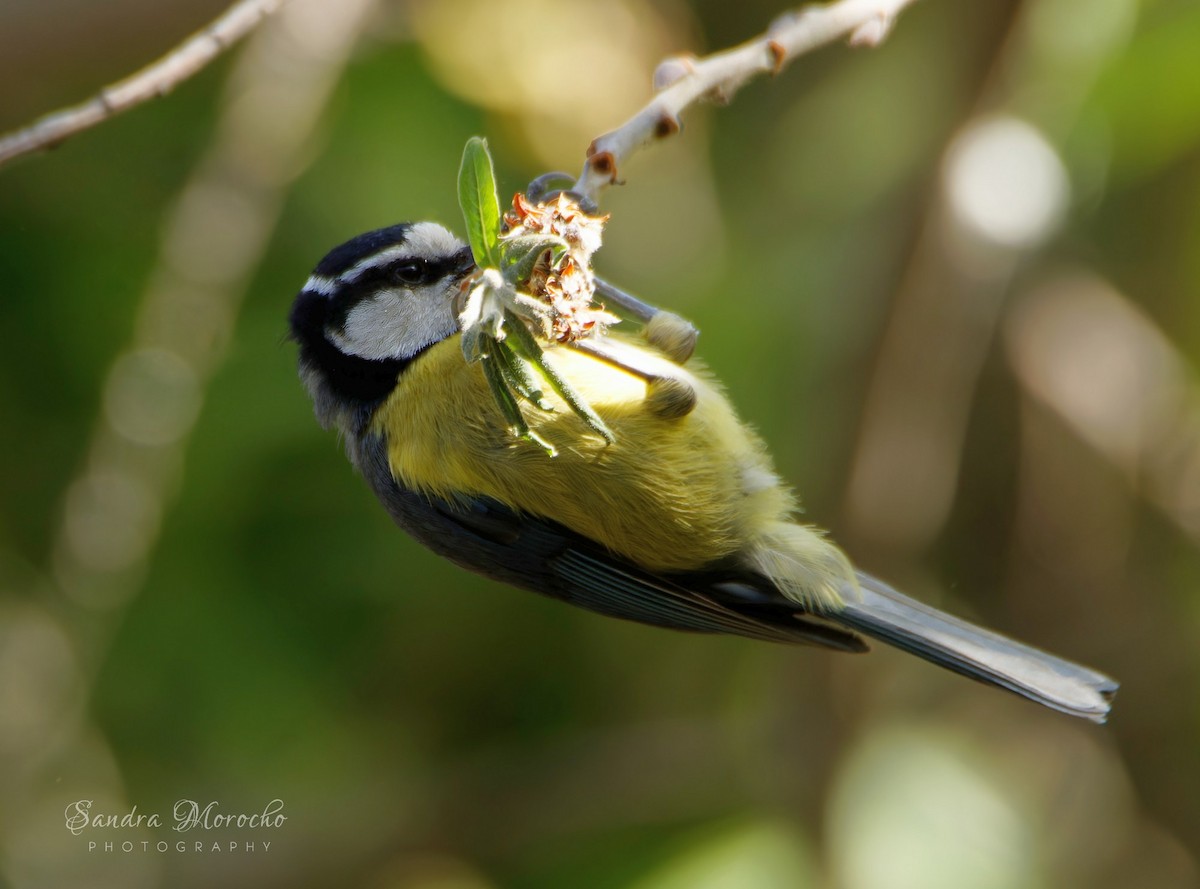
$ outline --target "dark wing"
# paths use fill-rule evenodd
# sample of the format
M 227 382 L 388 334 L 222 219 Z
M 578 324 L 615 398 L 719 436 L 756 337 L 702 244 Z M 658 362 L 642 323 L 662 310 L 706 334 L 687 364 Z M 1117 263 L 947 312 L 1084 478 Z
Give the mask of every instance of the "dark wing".
M 400 527 L 431 550 L 468 570 L 603 614 L 652 625 L 691 632 L 734 634 L 767 641 L 817 644 L 848 651 L 865 651 L 866 645 L 856 634 L 784 601 L 777 593 L 733 572 L 712 571 L 689 574 L 661 575 L 645 571 L 559 524 L 532 516 L 520 515 L 493 500 L 471 499 L 455 502 L 433 499 L 402 489 L 391 476 L 382 439 L 364 438 L 355 456 L 360 470 Z
M 867 646 L 857 632 L 884 641 L 950 670 L 1009 691 L 1065 713 L 1104 722 L 1118 684 L 1105 675 L 959 619 L 903 595 L 873 577 L 859 572 L 859 590 L 848 591 L 844 607 L 826 617 L 810 613 L 785 598 L 764 579 L 732 567 L 685 574 L 659 575 L 640 568 L 554 522 L 517 514 L 498 503 L 476 499 L 453 503 L 432 500 L 401 489 L 392 478 L 381 442 L 369 440 L 357 453 L 357 463 L 397 523 L 428 548 L 471 571 L 611 616 L 684 631 L 733 634 L 770 641 L 811 643 L 848 651 L 864 651 Z

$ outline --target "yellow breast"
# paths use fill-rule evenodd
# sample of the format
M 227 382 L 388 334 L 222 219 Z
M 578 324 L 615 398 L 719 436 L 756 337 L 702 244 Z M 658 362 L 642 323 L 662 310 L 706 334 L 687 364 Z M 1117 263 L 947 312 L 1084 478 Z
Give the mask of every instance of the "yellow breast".
M 465 363 L 457 335 L 430 348 L 404 371 L 393 394 L 377 413 L 374 427 L 387 435 L 391 470 L 404 487 L 443 498 L 466 494 L 490 497 L 525 513 L 552 519 L 649 569 L 663 571 L 695 569 L 742 549 L 755 521 L 784 518 L 792 505 L 790 496 L 778 485 L 760 440 L 738 420 L 727 400 L 705 374 L 693 373 L 688 377 L 699 395 L 694 411 L 679 419 L 665 419 L 645 410 L 646 384 L 638 377 L 571 349 L 554 348 L 546 355 L 612 429 L 617 441 L 609 446 L 591 431 L 554 395 L 547 396 L 556 408 L 552 413 L 521 403 L 530 427 L 559 450 L 552 458 L 535 445 L 515 438 L 507 429 L 478 365 Z

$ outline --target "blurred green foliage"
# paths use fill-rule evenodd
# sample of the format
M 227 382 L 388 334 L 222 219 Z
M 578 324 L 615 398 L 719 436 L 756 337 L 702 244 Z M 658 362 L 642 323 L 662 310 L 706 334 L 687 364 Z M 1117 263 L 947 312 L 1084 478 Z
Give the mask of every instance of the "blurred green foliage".
M 1059 411 L 1029 394 L 1004 339 L 1008 303 L 1070 265 L 1106 280 L 1160 332 L 1181 372 L 1170 397 L 1196 408 L 1200 332 L 1200 8 L 1181 0 L 1107 5 L 1116 34 L 1083 77 L 1071 118 L 1041 121 L 1063 161 L 1075 197 L 1057 234 L 1020 258 L 983 344 L 945 524 L 918 545 L 890 545 L 857 525 L 846 499 L 885 342 L 904 308 L 895 295 L 946 257 L 917 247 L 939 225 L 945 149 L 974 115 L 1034 107 L 1072 84 L 1065 73 L 1041 76 L 1020 45 L 1057 59 L 1086 37 L 1090 5 L 1072 0 L 923 0 L 877 51 L 828 48 L 743 91 L 728 108 L 691 110 L 681 137 L 639 154 L 603 201 L 612 218 L 599 270 L 645 298 L 689 316 L 702 329 L 701 354 L 771 445 L 781 472 L 804 493 L 808 519 L 831 529 L 862 565 L 954 610 L 1110 672 L 1124 683 L 1110 727 L 1084 726 L 886 651 L 860 657 L 679 634 L 610 621 L 476 578 L 439 561 L 397 531 L 312 416 L 283 333 L 292 297 L 323 252 L 357 233 L 404 219 L 435 219 L 459 228 L 454 178 L 465 138 L 488 135 L 504 197 L 553 164 L 574 170 L 587 143 L 556 159 L 537 153 L 535 108 L 499 108 L 449 88 L 420 3 L 386 5 L 340 83 L 252 282 L 190 438 L 150 556 L 117 611 L 83 609 L 55 589 L 66 489 L 85 465 L 109 366 L 131 338 L 143 292 L 158 265 L 162 222 L 213 136 L 232 60 L 222 60 L 170 96 L 0 172 L 0 417 L 0 701 L 41 700 L 32 609 L 72 616 L 82 696 L 49 740 L 30 748 L 16 709 L 0 711 L 0 884 L 23 886 L 361 886 L 375 889 L 841 887 L 1195 887 L 1200 836 L 1200 467 L 1196 441 L 1181 436 L 1170 460 L 1121 465 Z M 289 817 L 268 853 L 90 853 L 62 828 L 63 806 L 95 795 L 115 810 L 168 811 L 176 799 L 219 800 L 223 811 L 253 811 L 280 797 Z M 584 23 L 575 4 L 529 3 L 531 51 L 583 28 L 604 36 L 606 15 L 630 18 L 658 50 L 712 51 L 753 35 L 778 11 L 773 5 L 629 0 Z M 74 101 L 81 73 L 39 68 L 39 97 Z M 43 14 L 0 10 L 0 50 Z M 123 23 L 115 18 L 91 38 L 121 48 Z M 150 58 L 136 42 L 126 66 L 96 74 L 98 84 Z M 22 124 L 30 109 L 0 102 L 0 125 Z M 1108 515 L 1117 531 L 1094 539 L 1077 535 Z M 1029 512 L 1029 477 L 1053 502 Z M 519 66 L 519 51 L 502 46 L 496 64 Z M 46 59 L 65 53 L 44 27 Z M 462 0 L 463 33 L 481 39 Z M 556 88 L 588 75 L 586 58 Z M 903 441 L 884 443 L 903 467 Z

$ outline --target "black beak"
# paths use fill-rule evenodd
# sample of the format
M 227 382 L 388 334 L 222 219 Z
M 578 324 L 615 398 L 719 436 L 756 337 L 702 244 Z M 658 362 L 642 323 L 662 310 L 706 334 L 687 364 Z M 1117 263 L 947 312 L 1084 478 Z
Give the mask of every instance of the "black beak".
M 476 266 L 470 246 L 466 246 L 456 253 L 452 258 L 452 274 L 459 279 L 464 278 L 476 269 Z

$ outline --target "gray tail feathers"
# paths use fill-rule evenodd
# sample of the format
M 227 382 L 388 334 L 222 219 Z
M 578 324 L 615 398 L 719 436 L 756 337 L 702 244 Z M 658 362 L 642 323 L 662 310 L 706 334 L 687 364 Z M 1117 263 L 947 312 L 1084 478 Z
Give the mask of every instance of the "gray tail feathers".
M 861 597 L 846 596 L 845 608 L 837 613 L 837 620 L 860 632 L 966 676 L 1002 688 L 1056 710 L 1102 723 L 1106 719 L 1119 684 L 1105 675 L 966 622 L 904 596 L 877 579 L 859 571 Z

